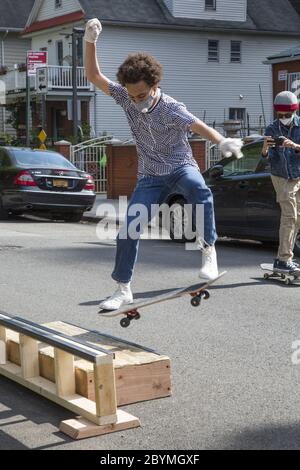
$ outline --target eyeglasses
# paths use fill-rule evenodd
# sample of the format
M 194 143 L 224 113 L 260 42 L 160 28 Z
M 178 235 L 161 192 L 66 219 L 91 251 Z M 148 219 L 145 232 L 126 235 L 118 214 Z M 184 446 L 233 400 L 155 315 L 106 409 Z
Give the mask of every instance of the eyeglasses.
M 284 113 L 286 114 L 279 113 L 281 114 L 277 113 L 278 118 L 284 118 L 282 119 L 286 118 L 287 119 L 292 117 L 294 113 Z

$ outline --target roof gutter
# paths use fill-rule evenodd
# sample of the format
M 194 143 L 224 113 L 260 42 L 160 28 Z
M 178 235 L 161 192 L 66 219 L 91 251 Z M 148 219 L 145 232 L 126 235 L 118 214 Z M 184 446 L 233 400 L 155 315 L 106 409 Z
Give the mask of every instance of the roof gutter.
M 275 64 L 288 62 L 292 62 L 298 60 L 300 60 L 300 54 L 298 54 L 293 56 L 279 57 L 268 59 L 262 63 L 266 64 Z
M 270 31 L 253 29 L 227 28 L 223 25 L 219 27 L 196 26 L 188 25 L 166 24 L 141 23 L 137 22 L 127 22 L 108 20 L 101 20 L 102 25 L 107 25 L 125 27 L 147 28 L 152 29 L 182 30 L 185 31 L 195 31 L 216 32 L 232 34 L 236 33 L 243 34 L 267 35 L 271 36 L 273 35 L 278 36 L 291 36 L 300 37 L 300 29 L 299 32 L 277 31 Z M 91 18 L 86 18 L 87 20 Z
M 0 27 L 0 32 L 20 32 L 24 29 L 22 28 L 18 28 L 4 27 Z

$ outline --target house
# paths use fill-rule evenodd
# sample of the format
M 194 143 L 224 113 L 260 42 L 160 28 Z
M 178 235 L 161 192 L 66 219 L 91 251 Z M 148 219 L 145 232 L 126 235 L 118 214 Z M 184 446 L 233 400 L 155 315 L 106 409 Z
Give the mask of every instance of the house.
M 270 57 L 278 51 L 296 46 L 300 39 L 300 16 L 296 9 L 296 0 L 208 0 L 36 0 L 27 21 L 22 37 L 31 41 L 32 50 L 48 50 L 48 61 L 47 74 L 49 87 L 46 98 L 47 112 L 47 134 L 55 139 L 61 137 L 68 138 L 72 133 L 72 81 L 70 75 L 72 48 L 70 35 L 74 26 L 82 27 L 89 18 L 98 17 L 103 25 L 103 31 L 97 46 L 97 52 L 103 72 L 111 79 L 115 79 L 117 69 L 129 53 L 142 50 L 150 52 L 164 64 L 164 78 L 161 85 L 164 92 L 185 103 L 190 111 L 208 123 L 222 130 L 224 121 L 236 118 L 256 128 L 261 127 L 271 119 L 273 99 L 271 65 L 264 63 L 266 57 Z M 89 122 L 97 135 L 109 133 L 120 139 L 130 139 L 130 131 L 122 111 L 110 98 L 91 87 L 84 77 L 84 45 L 80 39 L 77 46 L 79 60 L 77 77 L 79 94 L 78 112 L 81 123 Z M 40 115 L 38 94 L 33 85 L 33 124 L 37 125 Z M 25 91 L 13 89 L 14 99 Z
M 271 66 L 263 63 L 266 57 L 278 51 L 298 44 L 300 32 L 300 16 L 288 0 L 200 0 L 130 1 L 118 0 L 110 2 L 82 0 L 81 2 L 89 18 L 95 16 L 100 18 L 103 24 L 103 32 L 98 44 L 98 54 L 104 74 L 113 79 L 117 69 L 129 52 L 140 50 L 149 51 L 161 61 L 165 70 L 162 88 L 168 94 L 185 103 L 190 111 L 211 125 L 215 123 L 217 128 L 222 129 L 224 121 L 229 119 L 250 120 L 250 127 L 257 128 L 264 126 L 264 122 L 268 122 L 272 114 L 272 83 Z M 129 132 L 124 116 L 116 106 L 112 106 L 110 98 L 97 93 L 94 105 L 94 117 L 91 112 L 92 122 L 96 123 L 96 133 L 104 130 L 122 139 L 128 138 Z M 260 88 L 262 92 L 262 101 L 260 95 Z
M 31 46 L 31 40 L 21 38 L 21 33 L 23 30 L 31 10 L 34 4 L 34 0 L 22 0 L 21 2 L 18 0 L 1 0 L 0 11 L 1 11 L 0 18 L 0 90 L 4 91 L 6 90 L 7 76 L 4 82 L 4 74 L 6 74 L 7 70 L 15 68 L 15 64 L 21 64 L 25 62 L 26 52 Z M 12 133 L 14 131 L 11 126 L 6 123 L 8 115 L 4 106 L 6 99 L 4 93 L 0 102 L 0 134 Z
M 282 91 L 287 90 L 291 91 L 296 94 L 296 96 L 300 97 L 300 43 L 296 46 L 295 46 L 273 55 L 267 58 L 265 62 L 267 64 L 271 64 L 272 68 L 273 86 L 273 98 Z

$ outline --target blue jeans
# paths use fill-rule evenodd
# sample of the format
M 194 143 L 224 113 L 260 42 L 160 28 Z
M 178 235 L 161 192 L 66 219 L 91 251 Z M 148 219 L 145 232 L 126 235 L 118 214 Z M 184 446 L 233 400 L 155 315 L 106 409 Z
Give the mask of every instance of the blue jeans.
M 213 198 L 211 191 L 207 186 L 201 174 L 197 168 L 192 166 L 187 165 L 181 167 L 168 175 L 158 176 L 144 176 L 140 178 L 128 205 L 127 212 L 124 225 L 121 229 L 117 238 L 117 249 L 114 270 L 111 277 L 117 282 L 126 283 L 131 281 L 137 257 L 139 241 L 139 236 L 131 238 L 128 234 L 128 227 L 137 216 L 137 214 L 130 214 L 130 208 L 136 204 L 140 204 L 144 206 L 146 212 L 144 217 L 139 216 L 139 220 L 142 220 L 137 229 L 140 235 L 141 231 L 151 219 L 151 207 L 153 204 L 160 205 L 165 201 L 169 193 L 179 193 L 185 197 L 187 203 L 195 205 L 200 204 L 204 206 L 204 238 L 206 243 L 211 246 L 216 242 L 217 238 L 214 213 Z

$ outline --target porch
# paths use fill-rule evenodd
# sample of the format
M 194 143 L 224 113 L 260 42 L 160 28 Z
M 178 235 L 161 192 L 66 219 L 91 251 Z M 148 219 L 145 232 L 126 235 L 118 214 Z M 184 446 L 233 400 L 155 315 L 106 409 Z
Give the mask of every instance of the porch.
M 45 72 L 45 85 L 48 91 L 59 90 L 73 90 L 73 85 L 72 66 L 55 66 L 49 65 L 46 67 L 41 67 Z M 16 94 L 26 91 L 26 71 L 20 71 L 19 69 L 15 69 L 2 76 L 2 79 L 5 85 L 7 95 Z M 85 71 L 84 67 L 77 67 L 77 89 L 81 91 L 92 91 L 91 85 L 85 76 Z M 37 76 L 33 77 L 30 77 L 30 85 L 31 91 L 39 92 Z

